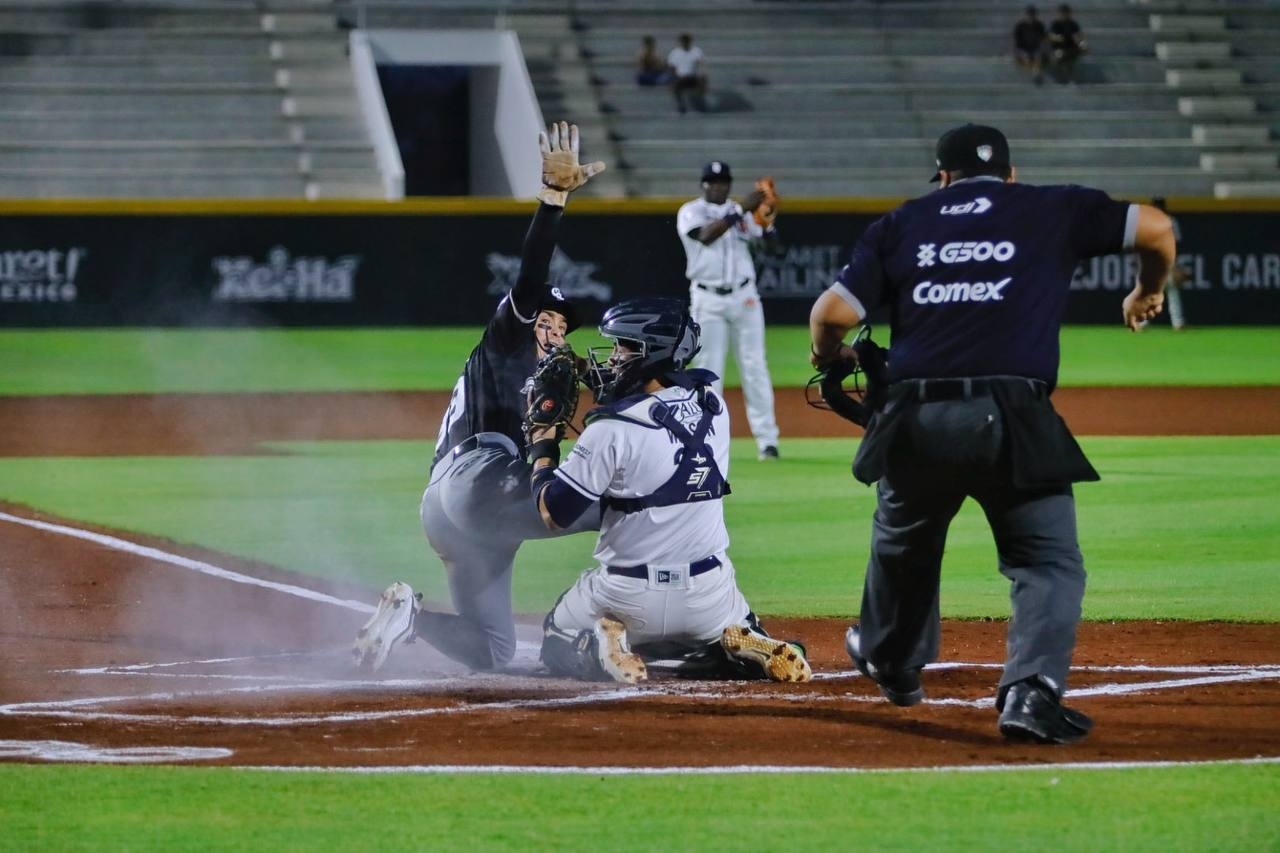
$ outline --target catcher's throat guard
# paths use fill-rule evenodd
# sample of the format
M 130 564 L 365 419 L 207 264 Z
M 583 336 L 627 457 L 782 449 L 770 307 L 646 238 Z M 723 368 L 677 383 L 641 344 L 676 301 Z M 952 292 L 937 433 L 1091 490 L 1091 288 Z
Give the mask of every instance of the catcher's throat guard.
M 812 407 L 833 412 L 865 429 L 873 414 L 882 407 L 887 395 L 887 351 L 871 340 L 871 327 L 863 324 L 850 345 L 856 356 L 839 360 L 809 380 L 805 390 L 806 402 Z

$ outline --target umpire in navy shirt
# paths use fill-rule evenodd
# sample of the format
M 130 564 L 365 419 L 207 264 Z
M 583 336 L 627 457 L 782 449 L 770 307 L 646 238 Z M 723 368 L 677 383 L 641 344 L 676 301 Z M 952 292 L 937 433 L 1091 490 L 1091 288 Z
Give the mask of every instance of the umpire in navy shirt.
M 1153 207 L 1116 201 L 1100 191 L 1078 186 L 1033 186 L 1016 183 L 1007 141 L 996 128 L 967 124 L 943 135 L 936 146 L 938 191 L 906 203 L 868 227 L 832 286 L 814 304 L 810 317 L 812 363 L 821 370 L 853 354 L 842 339 L 874 309 L 889 306 L 888 399 L 873 416 L 854 462 L 854 476 L 879 490 L 860 617 L 846 635 L 846 648 L 857 667 L 896 705 L 913 705 L 923 699 L 920 670 L 938 657 L 940 568 L 948 525 L 967 496 L 981 504 L 996 541 L 1000 571 L 1012 582 L 1007 657 L 997 696 L 1000 732 L 1013 739 L 1062 744 L 1084 738 L 1092 724 L 1086 715 L 1062 705 L 1085 585 L 1085 572 L 1078 544 L 1072 483 L 1099 478 L 1050 402 L 1059 364 L 1059 332 L 1074 271 L 1080 259 L 1134 249 L 1142 260 L 1138 281 L 1122 303 L 1123 323 L 1133 330 L 1162 310 L 1162 287 L 1176 256 L 1170 218 Z

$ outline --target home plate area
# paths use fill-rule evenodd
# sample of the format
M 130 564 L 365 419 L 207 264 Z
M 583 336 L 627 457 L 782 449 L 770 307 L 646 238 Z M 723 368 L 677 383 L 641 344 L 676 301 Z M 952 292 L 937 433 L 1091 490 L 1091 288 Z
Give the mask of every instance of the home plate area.
M 1083 623 L 1067 701 L 1094 717 L 1097 726 L 1085 741 L 1065 748 L 1007 743 L 997 732 L 993 698 L 1004 650 L 1004 621 L 947 621 L 943 627 L 943 661 L 925 671 L 926 702 L 908 709 L 892 707 L 852 667 L 843 650 L 844 619 L 767 619 L 771 632 L 806 643 L 816 675 L 809 684 L 656 680 L 637 686 L 577 683 L 550 677 L 537 665 L 538 618 L 526 617 L 516 663 L 504 673 L 476 674 L 446 660 L 421 642 L 397 649 L 383 671 L 373 675 L 354 669 L 349 645 L 378 591 L 330 586 L 268 566 L 158 540 L 88 528 L 8 505 L 0 513 L 0 588 L 8 592 L 0 603 L 0 761 L 177 762 L 213 765 L 382 768 L 396 766 L 879 768 L 1272 758 L 1280 755 L 1280 625 L 1162 622 Z

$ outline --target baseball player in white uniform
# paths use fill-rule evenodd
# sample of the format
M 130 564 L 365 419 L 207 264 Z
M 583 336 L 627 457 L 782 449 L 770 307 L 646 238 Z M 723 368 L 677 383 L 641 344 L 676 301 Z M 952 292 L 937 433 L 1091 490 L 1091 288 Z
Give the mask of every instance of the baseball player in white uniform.
M 778 429 L 774 412 L 774 396 L 766 360 L 763 311 L 757 287 L 755 266 L 750 250 L 751 241 L 773 236 L 774 228 L 764 229 L 750 214 L 764 201 L 764 193 L 755 189 L 740 204 L 729 198 L 732 177 L 728 163 L 712 160 L 702 171 L 703 196 L 685 203 L 678 211 L 676 227 L 687 256 L 686 275 L 690 282 L 691 314 L 701 328 L 702 353 L 695 365 L 716 374 L 715 391 L 723 396 L 723 375 L 727 351 L 731 340 L 742 382 L 749 425 L 761 460 L 778 458 Z
M 592 507 L 604 508 L 596 554 L 597 566 L 585 572 L 562 596 L 545 621 L 542 660 L 554 673 L 585 679 L 633 683 L 647 679 L 647 662 L 679 671 L 719 677 L 768 678 L 780 681 L 807 681 L 812 675 L 802 647 L 771 638 L 759 625 L 737 585 L 723 513 L 723 496 L 729 493 L 729 415 L 710 386 L 716 377 L 706 371 L 684 369 L 698 349 L 698 327 L 678 300 L 650 298 L 625 301 L 605 312 L 599 332 L 615 342 L 606 362 L 592 352 L 593 386 L 600 405 L 587 415 L 585 429 L 563 465 L 558 466 L 558 437 L 554 428 L 531 436 L 532 490 L 544 523 L 552 530 L 567 528 Z

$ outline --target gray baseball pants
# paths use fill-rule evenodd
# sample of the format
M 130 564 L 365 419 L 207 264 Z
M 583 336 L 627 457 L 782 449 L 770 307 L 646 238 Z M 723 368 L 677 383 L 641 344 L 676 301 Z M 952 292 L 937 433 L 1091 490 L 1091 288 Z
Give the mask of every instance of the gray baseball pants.
M 999 569 L 1011 582 L 1012 617 L 1008 629 L 1006 662 L 999 689 L 1033 675 L 1046 676 L 1064 691 L 1080 615 L 1086 576 L 1078 543 L 1073 493 L 1069 485 L 1029 491 L 1012 486 L 1001 411 L 991 396 L 919 403 L 906 413 L 880 482 L 860 617 L 861 651 L 875 665 L 888 672 L 918 668 L 937 659 L 940 635 L 938 589 L 947 528 L 966 497 L 973 497 L 983 509 L 997 544 Z
M 436 464 L 421 502 L 421 519 L 428 541 L 445 564 L 453 605 L 467 625 L 451 639 L 465 643 L 467 632 L 486 644 L 493 667 L 505 665 L 515 656 L 516 638 L 511 596 L 513 559 L 521 542 L 600 529 L 600 512 L 598 506 L 586 512 L 570 529 L 551 531 L 544 524 L 530 494 L 530 465 L 522 459 L 510 439 L 499 433 L 482 433 L 450 452 Z

